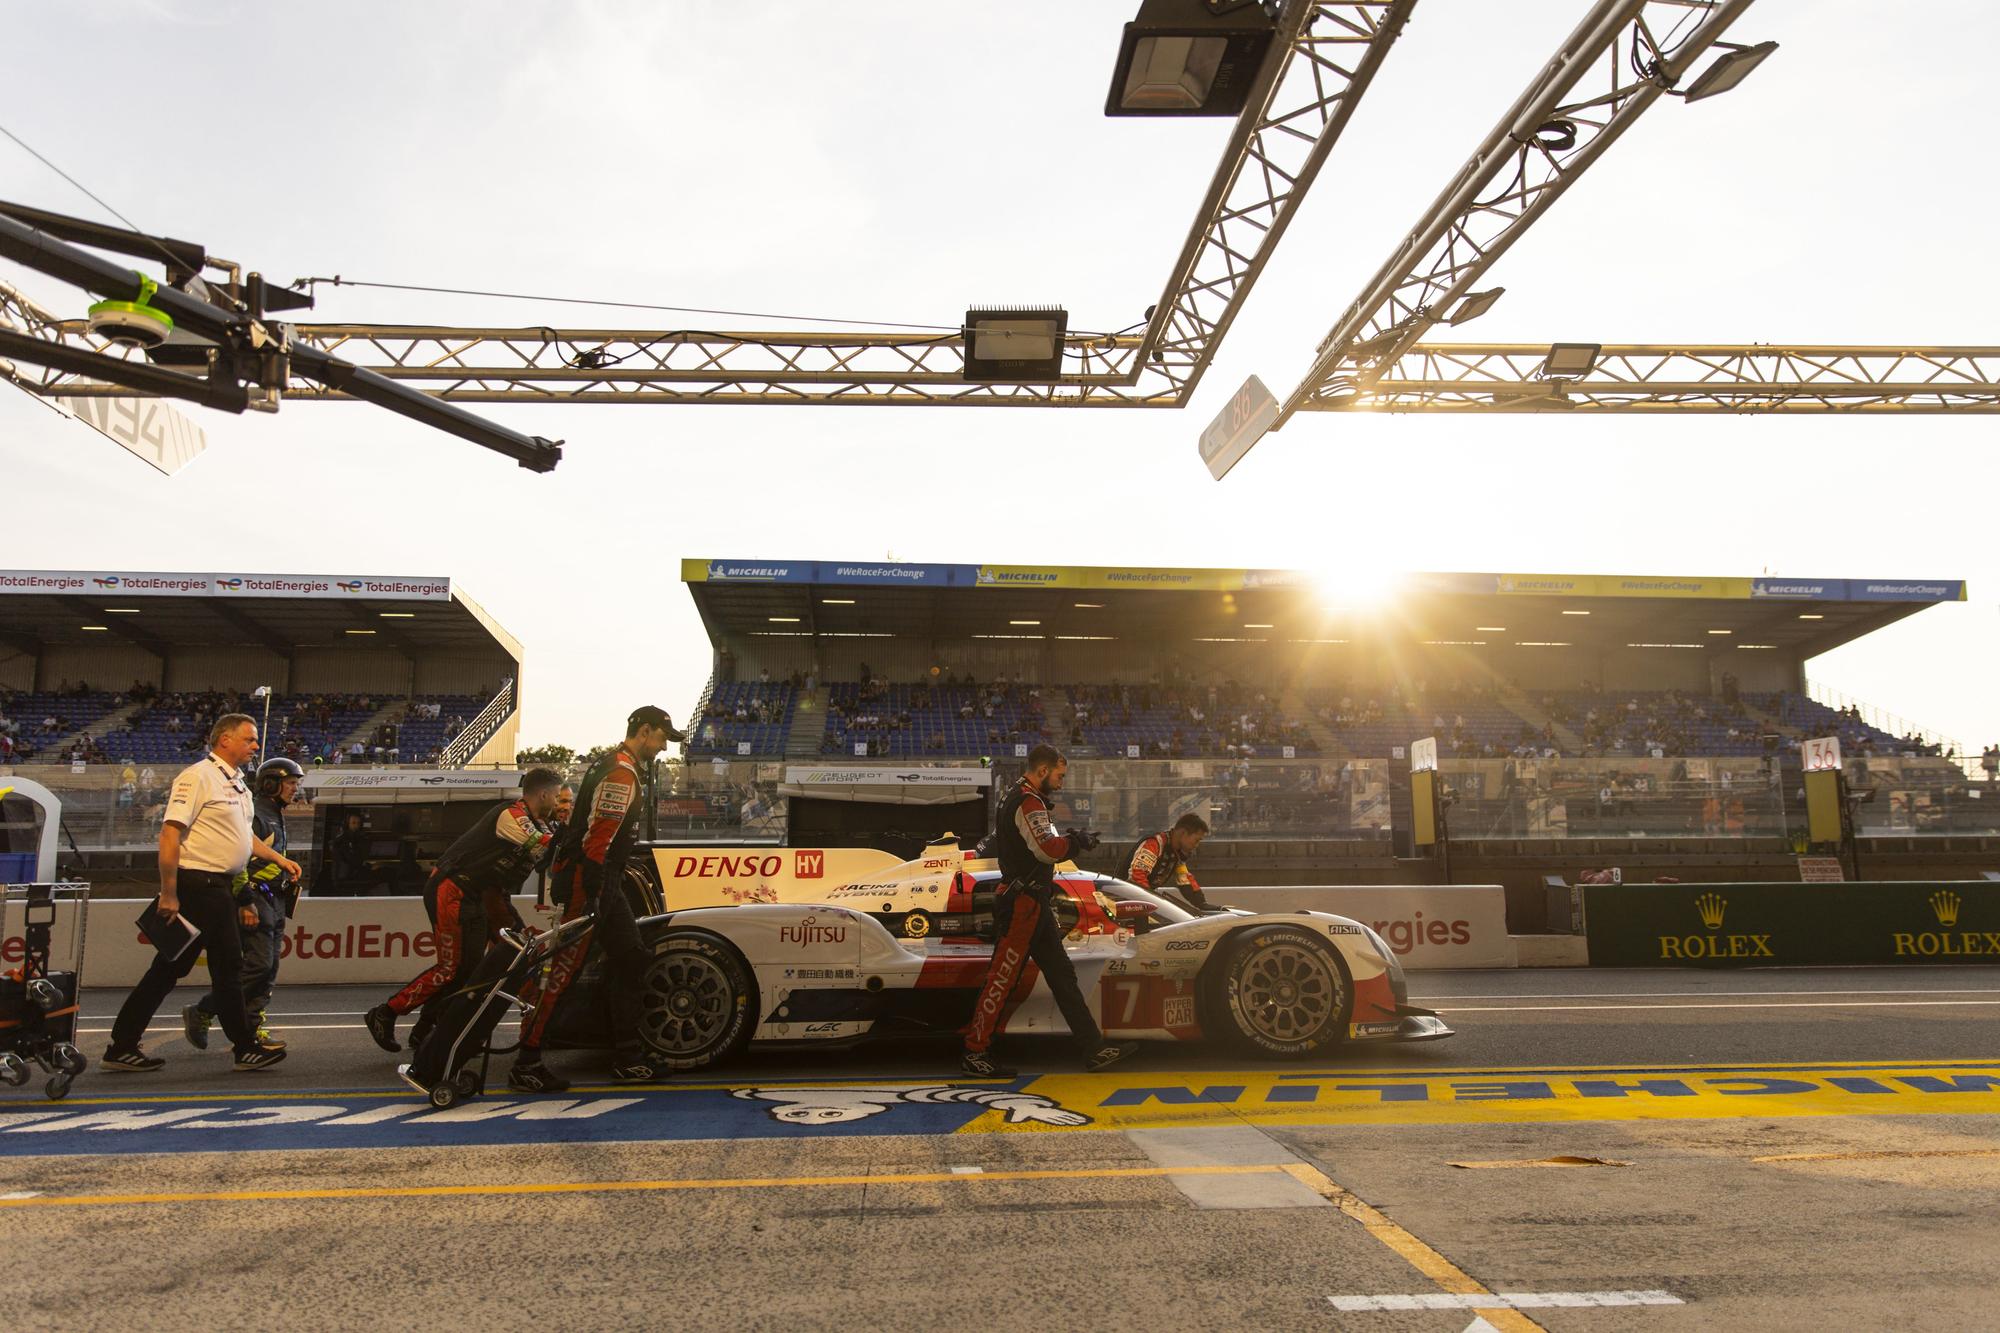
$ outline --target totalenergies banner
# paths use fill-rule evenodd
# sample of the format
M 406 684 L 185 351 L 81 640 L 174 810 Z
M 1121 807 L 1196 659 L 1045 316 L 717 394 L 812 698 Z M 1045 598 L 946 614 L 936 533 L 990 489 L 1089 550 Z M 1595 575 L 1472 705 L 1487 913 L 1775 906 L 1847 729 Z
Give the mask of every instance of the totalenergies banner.
M 450 579 L 418 576 L 173 573 L 100 570 L 77 571 L 0 570 L 0 594 L 83 595 L 110 599 L 159 596 L 305 598 L 328 600 L 397 600 L 450 601 Z

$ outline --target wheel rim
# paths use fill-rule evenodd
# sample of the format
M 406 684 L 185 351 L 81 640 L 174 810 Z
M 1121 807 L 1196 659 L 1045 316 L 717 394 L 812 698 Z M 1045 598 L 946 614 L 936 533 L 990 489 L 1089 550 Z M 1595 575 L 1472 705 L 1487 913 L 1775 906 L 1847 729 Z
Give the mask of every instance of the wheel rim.
M 718 1043 L 728 1031 L 736 1003 L 735 987 L 725 970 L 711 959 L 693 951 L 677 951 L 657 958 L 647 972 L 641 998 L 641 1028 L 648 1047 L 667 1056 L 698 1055 Z
M 1239 974 L 1235 1007 L 1240 1018 L 1253 1035 L 1281 1043 L 1309 1040 L 1318 1035 L 1338 1012 L 1342 999 L 1340 979 L 1332 964 L 1319 950 L 1303 945 L 1279 943 L 1257 950 L 1246 959 Z

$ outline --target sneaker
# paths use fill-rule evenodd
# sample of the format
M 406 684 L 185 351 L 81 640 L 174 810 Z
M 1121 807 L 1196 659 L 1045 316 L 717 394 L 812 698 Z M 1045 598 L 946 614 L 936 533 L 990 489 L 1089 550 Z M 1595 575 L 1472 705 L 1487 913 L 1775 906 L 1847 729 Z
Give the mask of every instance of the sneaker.
M 554 1093 L 568 1090 L 570 1083 L 548 1069 L 540 1061 L 526 1064 L 517 1063 L 510 1069 L 507 1079 L 509 1088 L 519 1091 L 542 1093 Z
M 274 1036 L 268 1027 L 265 1015 L 260 1013 L 253 1015 L 254 1027 L 254 1036 L 259 1044 L 269 1048 L 281 1050 L 286 1049 L 286 1042 L 282 1039 Z
M 968 1074 L 984 1078 L 1015 1078 L 1018 1072 L 1014 1069 L 1000 1064 L 986 1052 L 965 1051 L 961 1057 L 961 1070 Z
M 1084 1064 L 1087 1072 L 1096 1073 L 1108 1068 L 1138 1052 L 1140 1044 L 1136 1042 L 1125 1042 L 1121 1043 L 1107 1043 L 1086 1057 Z
M 283 1061 L 287 1055 L 283 1049 L 258 1044 L 238 1050 L 235 1054 L 234 1068 L 241 1073 L 263 1070 Z
M 108 1072 L 153 1072 L 165 1067 L 164 1059 L 147 1055 L 137 1046 L 121 1049 L 115 1046 L 110 1046 L 101 1060 L 101 1068 Z
M 662 1072 L 644 1058 L 614 1065 L 610 1074 L 613 1081 L 622 1083 L 653 1082 L 662 1077 Z
M 396 1013 L 384 1002 L 372 1008 L 364 1014 L 364 1023 L 376 1044 L 387 1053 L 398 1053 L 402 1048 L 395 1036 Z
M 206 1050 L 208 1046 L 208 1034 L 214 1020 L 212 1016 L 206 1013 L 197 1005 L 189 1005 L 181 1011 L 184 1035 L 191 1046 L 198 1050 Z

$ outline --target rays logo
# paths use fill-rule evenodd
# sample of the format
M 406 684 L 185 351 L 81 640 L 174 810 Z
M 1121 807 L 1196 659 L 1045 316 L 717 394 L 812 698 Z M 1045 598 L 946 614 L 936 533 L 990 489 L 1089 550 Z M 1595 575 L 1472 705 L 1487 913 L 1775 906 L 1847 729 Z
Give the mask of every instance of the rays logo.
M 122 585 L 120 578 L 115 576 L 97 577 L 93 578 L 93 583 L 102 588 L 116 588 Z
M 361 581 L 340 581 L 336 580 L 335 586 L 348 593 L 358 593 L 364 590 L 365 584 Z
M 244 586 L 244 580 L 240 578 L 226 578 L 216 580 L 218 588 L 234 591 L 241 590 Z
M 1723 924 L 1726 905 L 1726 899 L 1715 893 L 1705 893 L 1695 898 L 1695 905 L 1703 923 L 1710 930 L 1719 929 Z
M 1962 902 L 1960 896 L 1950 890 L 1941 890 L 1929 896 L 1929 902 L 1940 925 L 1948 928 L 1956 926 Z

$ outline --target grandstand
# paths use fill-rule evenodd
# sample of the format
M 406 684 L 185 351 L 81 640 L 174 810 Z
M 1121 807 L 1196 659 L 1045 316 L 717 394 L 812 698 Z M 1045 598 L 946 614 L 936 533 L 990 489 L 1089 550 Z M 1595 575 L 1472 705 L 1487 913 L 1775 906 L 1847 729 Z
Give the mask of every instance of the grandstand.
M 161 791 L 174 770 L 202 753 L 208 725 L 223 712 L 244 711 L 261 721 L 267 755 L 290 755 L 309 767 L 354 763 L 511 764 L 516 748 L 521 649 L 478 605 L 444 578 L 0 570 L 0 765 L 17 766 L 62 793 L 69 830 L 87 849 L 150 845 Z

